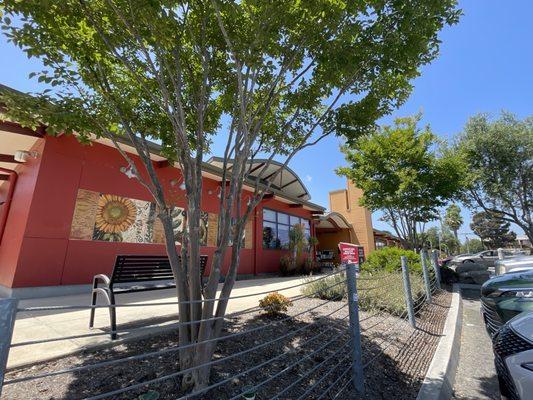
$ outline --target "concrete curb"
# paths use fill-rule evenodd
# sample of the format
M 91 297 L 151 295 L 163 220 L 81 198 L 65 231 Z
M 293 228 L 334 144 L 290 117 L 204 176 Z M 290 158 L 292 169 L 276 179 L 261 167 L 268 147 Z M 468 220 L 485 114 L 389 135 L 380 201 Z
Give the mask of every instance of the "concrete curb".
M 462 304 L 460 291 L 462 284 L 454 284 L 450 309 L 447 316 L 442 336 L 439 343 L 417 397 L 417 400 L 449 400 L 453 395 L 453 388 L 458 365 L 461 341 L 462 319 Z

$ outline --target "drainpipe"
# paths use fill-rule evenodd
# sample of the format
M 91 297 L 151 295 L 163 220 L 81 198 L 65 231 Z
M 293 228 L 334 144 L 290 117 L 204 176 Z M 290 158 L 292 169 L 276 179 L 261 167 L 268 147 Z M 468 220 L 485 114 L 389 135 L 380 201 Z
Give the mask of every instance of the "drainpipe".
M 0 172 L 8 173 L 10 177 L 8 181 L 9 183 L 9 187 L 6 199 L 3 205 L 3 209 L 2 214 L 0 220 L 0 243 L 1 243 L 7 222 L 7 218 L 9 214 L 10 207 L 12 200 L 16 183 L 18 176 L 18 174 L 13 170 L 8 169 L 0 167 Z
M 257 244 L 257 240 L 258 238 L 257 231 L 258 225 L 257 218 L 257 205 L 254 209 L 253 220 L 253 232 L 252 236 L 253 256 L 253 275 L 257 277 L 257 252 L 261 249 L 262 251 L 262 240 L 261 238 L 260 248 Z

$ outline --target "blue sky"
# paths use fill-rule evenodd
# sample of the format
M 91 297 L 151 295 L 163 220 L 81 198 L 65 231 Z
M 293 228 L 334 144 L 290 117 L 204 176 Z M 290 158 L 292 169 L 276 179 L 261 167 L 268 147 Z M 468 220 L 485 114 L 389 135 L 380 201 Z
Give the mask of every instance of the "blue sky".
M 424 115 L 423 124 L 430 124 L 432 130 L 443 138 L 450 139 L 461 130 L 469 117 L 480 112 L 488 112 L 496 115 L 502 110 L 509 110 L 522 118 L 533 113 L 533 25 L 531 21 L 533 14 L 533 0 L 464 0 L 459 3 L 464 14 L 457 25 L 445 28 L 440 35 L 442 43 L 439 57 L 421 71 L 423 75 L 414 81 L 414 89 L 408 101 L 399 109 L 379 122 L 388 124 L 396 117 L 410 115 L 422 111 Z M 335 169 L 345 163 L 339 149 L 339 140 L 331 136 L 313 148 L 309 148 L 297 155 L 290 165 L 302 178 L 311 193 L 313 202 L 328 207 L 328 191 L 345 187 L 345 180 L 334 173 Z M 35 80 L 28 80 L 28 73 L 42 68 L 36 60 L 29 60 L 21 51 L 10 44 L 2 36 L 0 40 L 0 83 L 25 91 L 37 91 Z M 463 210 L 465 223 L 460 232 L 469 232 L 470 212 Z M 379 213 L 374 214 L 374 225 L 379 229 L 390 229 L 387 225 L 379 221 Z

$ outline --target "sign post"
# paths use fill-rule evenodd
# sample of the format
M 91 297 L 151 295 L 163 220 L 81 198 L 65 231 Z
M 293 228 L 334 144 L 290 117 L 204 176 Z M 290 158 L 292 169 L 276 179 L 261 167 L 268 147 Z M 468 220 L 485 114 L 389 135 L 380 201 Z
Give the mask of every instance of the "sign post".
M 346 268 L 348 298 L 349 318 L 352 359 L 352 381 L 355 388 L 360 394 L 364 392 L 364 382 L 362 360 L 361 336 L 359 318 L 358 300 L 356 272 L 359 268 L 361 262 L 359 250 L 360 246 L 349 243 L 340 242 L 339 247 L 341 262 Z

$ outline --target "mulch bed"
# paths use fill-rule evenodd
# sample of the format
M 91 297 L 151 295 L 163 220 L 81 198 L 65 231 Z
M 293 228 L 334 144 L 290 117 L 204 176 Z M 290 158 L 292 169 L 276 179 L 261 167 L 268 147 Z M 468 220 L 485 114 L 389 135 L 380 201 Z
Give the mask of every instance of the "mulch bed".
M 258 389 L 256 399 L 269 399 L 284 391 L 279 399 L 350 399 L 354 398 L 373 399 L 415 399 L 440 338 L 451 299 L 450 292 L 442 291 L 434 297 L 433 304 L 422 307 L 417 316 L 418 330 L 413 330 L 406 320 L 384 314 L 361 312 L 363 363 L 370 363 L 364 368 L 365 392 L 362 397 L 348 384 L 343 392 L 338 392 L 349 381 L 350 351 L 344 345 L 349 338 L 347 308 L 331 313 L 343 306 L 342 302 L 326 302 L 316 299 L 305 299 L 295 302 L 288 314 L 294 315 L 323 303 L 324 305 L 293 319 L 272 324 L 277 319 L 255 312 L 227 321 L 225 335 L 265 325 L 261 331 L 242 335 L 219 342 L 214 359 L 221 359 L 298 330 L 295 334 L 241 356 L 220 363 L 212 367 L 211 384 L 222 383 L 207 392 L 189 397 L 196 399 L 230 399 L 242 392 L 244 386 L 255 385 L 267 381 Z M 162 355 L 76 373 L 71 373 L 9 385 L 3 388 L 2 399 L 82 399 L 167 375 L 177 371 L 178 357 L 176 351 Z M 103 350 L 89 350 L 67 357 L 7 372 L 6 380 L 130 356 L 177 346 L 176 333 L 165 333 Z M 163 399 L 176 399 L 188 394 L 180 389 L 181 380 L 177 377 L 109 398 L 116 399 L 134 399 L 150 390 L 157 390 Z M 243 372 L 272 358 L 276 360 L 251 372 Z M 323 347 L 318 353 L 311 354 Z

